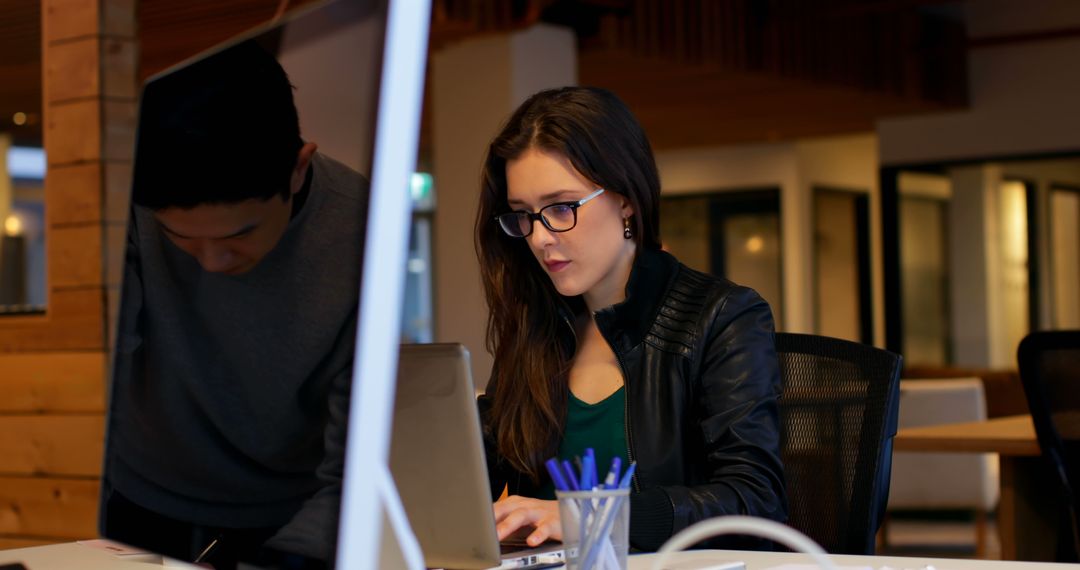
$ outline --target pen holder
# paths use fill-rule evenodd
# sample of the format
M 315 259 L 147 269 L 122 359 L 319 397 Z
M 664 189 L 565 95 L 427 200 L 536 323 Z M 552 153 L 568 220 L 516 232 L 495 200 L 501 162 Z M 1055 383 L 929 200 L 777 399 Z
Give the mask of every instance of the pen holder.
M 627 566 L 629 526 L 630 515 L 629 488 L 623 489 L 584 491 L 556 491 L 560 511 L 567 568 L 571 570 L 625 570 Z

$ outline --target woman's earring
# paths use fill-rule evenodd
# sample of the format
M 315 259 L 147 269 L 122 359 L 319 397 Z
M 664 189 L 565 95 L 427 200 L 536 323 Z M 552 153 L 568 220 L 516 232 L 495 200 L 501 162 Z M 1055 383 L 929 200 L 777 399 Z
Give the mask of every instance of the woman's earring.
M 633 235 L 630 226 L 630 220 L 627 216 L 624 220 L 624 230 L 623 235 L 626 240 L 632 239 Z

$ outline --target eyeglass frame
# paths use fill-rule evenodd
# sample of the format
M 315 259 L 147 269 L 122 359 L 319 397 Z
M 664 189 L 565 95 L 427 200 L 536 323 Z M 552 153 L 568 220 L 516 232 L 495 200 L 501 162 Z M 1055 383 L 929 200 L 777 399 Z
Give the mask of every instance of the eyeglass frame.
M 577 209 L 605 192 L 605 188 L 601 187 L 583 198 L 575 201 L 559 202 L 549 204 L 541 208 L 536 212 L 530 212 L 523 210 L 517 210 L 496 215 L 494 219 L 504 235 L 513 238 L 526 238 L 533 233 L 534 224 L 538 219 L 549 232 L 560 233 L 570 231 L 576 227 L 578 220 Z M 557 206 L 569 207 L 573 215 L 573 223 L 566 229 L 554 229 L 542 213 L 546 210 Z M 524 215 L 529 222 L 529 231 L 521 235 L 514 235 L 509 232 L 500 218 L 511 215 L 517 216 Z

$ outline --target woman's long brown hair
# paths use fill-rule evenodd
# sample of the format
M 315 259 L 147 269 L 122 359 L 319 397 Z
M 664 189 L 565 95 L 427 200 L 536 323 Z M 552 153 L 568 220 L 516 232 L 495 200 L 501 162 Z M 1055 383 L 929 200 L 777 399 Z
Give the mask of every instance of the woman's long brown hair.
M 518 108 L 489 147 L 483 170 L 481 196 L 475 227 L 475 241 L 488 308 L 487 347 L 495 359 L 486 393 L 494 399 L 487 423 L 493 432 L 499 453 L 517 469 L 539 483 L 544 460 L 556 454 L 561 439 L 569 393 L 567 375 L 576 347 L 565 340 L 573 334 L 573 316 L 585 309 L 581 298 L 562 298 L 532 254 L 525 239 L 507 237 L 499 228 L 494 216 L 507 211 L 506 163 L 534 147 L 566 156 L 579 173 L 598 186 L 626 197 L 633 207 L 632 227 L 638 248 L 659 248 L 659 180 L 650 144 L 636 119 L 614 94 L 597 88 L 568 87 L 536 93 Z

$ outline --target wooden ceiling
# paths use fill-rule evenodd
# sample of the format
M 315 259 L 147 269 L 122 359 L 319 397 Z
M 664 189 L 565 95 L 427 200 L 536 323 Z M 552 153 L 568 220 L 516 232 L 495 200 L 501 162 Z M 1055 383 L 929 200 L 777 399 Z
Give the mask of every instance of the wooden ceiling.
M 869 131 L 878 117 L 958 108 L 966 103 L 966 47 L 962 21 L 943 17 L 925 7 L 959 2 L 938 0 L 613 0 L 434 0 L 431 46 L 434 51 L 472 36 L 521 29 L 540 21 L 572 26 L 579 39 L 579 83 L 610 88 L 624 98 L 640 119 L 657 148 L 728 144 Z M 140 77 L 147 76 L 273 17 L 285 1 L 290 8 L 316 0 L 142 0 L 138 14 L 141 43 Z M 13 112 L 40 113 L 40 1 L 0 0 L 0 78 L 0 131 L 14 129 L 10 122 Z M 39 137 L 39 125 L 28 125 L 13 131 L 23 140 Z M 422 141 L 430 140 L 425 123 Z
M 139 5 L 140 65 L 140 80 L 228 39 L 237 34 L 253 27 L 270 21 L 285 3 L 284 9 L 290 9 L 321 0 L 141 0 Z
M 578 34 L 579 83 L 609 88 L 621 96 L 640 119 L 655 147 L 664 148 L 757 142 L 870 131 L 879 117 L 954 109 L 967 105 L 966 40 L 961 2 L 946 0 L 530 0 L 503 2 L 469 0 L 440 0 L 443 23 L 436 17 L 431 38 L 436 49 L 472 34 L 523 28 L 540 20 L 570 26 Z

